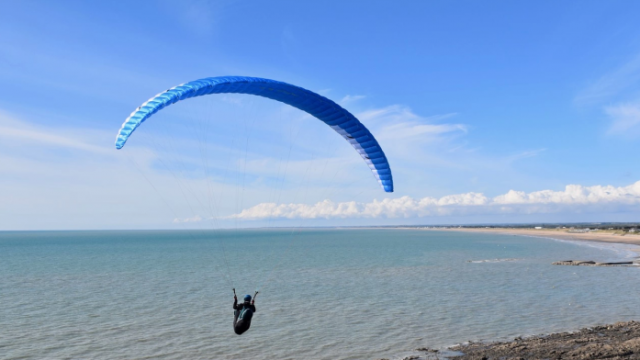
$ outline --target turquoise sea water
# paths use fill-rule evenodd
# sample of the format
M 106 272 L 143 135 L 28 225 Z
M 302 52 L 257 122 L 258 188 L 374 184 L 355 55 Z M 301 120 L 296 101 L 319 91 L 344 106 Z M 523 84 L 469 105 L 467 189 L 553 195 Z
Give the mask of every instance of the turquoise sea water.
M 552 261 L 567 259 L 608 259 L 630 256 L 624 247 L 578 244 L 547 239 L 502 235 L 410 230 L 283 230 L 204 231 L 162 231 L 96 232 L 0 232 L 0 359 L 353 359 L 402 358 L 420 347 L 443 347 L 470 340 L 487 340 L 571 329 L 603 323 L 640 318 L 640 268 L 551 266 Z M 260 287 L 252 328 L 244 335 L 238 337 L 232 331 L 232 286 L 243 295 Z

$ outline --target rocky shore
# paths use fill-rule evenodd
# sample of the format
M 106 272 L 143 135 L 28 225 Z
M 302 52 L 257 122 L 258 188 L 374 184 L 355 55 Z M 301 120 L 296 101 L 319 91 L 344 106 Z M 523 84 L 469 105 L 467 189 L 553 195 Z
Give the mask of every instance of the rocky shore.
M 640 265 L 640 261 L 636 260 L 632 261 L 606 262 L 598 262 L 590 260 L 563 260 L 561 261 L 553 262 L 552 265 L 581 266 L 636 266 Z
M 458 356 L 448 356 L 449 359 L 463 360 L 524 359 L 582 359 L 586 360 L 597 359 L 640 359 L 640 322 L 632 321 L 617 323 L 613 325 L 586 328 L 576 332 L 569 332 L 526 338 L 518 338 L 508 342 L 482 343 L 471 343 L 453 347 L 449 349 L 463 354 Z M 433 358 L 431 354 L 425 354 L 424 358 Z

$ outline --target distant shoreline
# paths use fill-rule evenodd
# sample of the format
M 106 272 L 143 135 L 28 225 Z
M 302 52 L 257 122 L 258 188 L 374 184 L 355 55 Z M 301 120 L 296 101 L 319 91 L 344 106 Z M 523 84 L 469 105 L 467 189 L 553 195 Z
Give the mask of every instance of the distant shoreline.
M 526 236 L 550 238 L 558 240 L 583 241 L 598 242 L 614 244 L 638 245 L 637 249 L 630 249 L 635 252 L 640 256 L 640 235 L 619 235 L 611 233 L 601 232 L 571 233 L 564 229 L 552 230 L 554 229 L 531 229 L 509 228 L 422 228 L 419 230 L 434 231 L 453 231 L 462 232 L 485 233 L 492 233 L 508 235 Z

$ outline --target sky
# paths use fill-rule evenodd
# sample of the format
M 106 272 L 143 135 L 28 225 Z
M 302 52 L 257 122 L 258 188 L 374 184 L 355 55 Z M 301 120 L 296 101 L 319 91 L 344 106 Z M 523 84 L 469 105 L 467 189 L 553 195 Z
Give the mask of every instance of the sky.
M 640 3 L 634 1 L 491 1 L 157 1 L 126 2 L 86 1 L 1 1 L 0 23 L 0 230 L 190 228 L 284 226 L 413 225 L 602 221 L 640 221 L 640 169 L 635 158 L 640 149 Z M 356 152 L 327 126 L 282 104 L 235 95 L 185 101 L 154 116 L 139 129 L 125 149 L 115 151 L 114 138 L 124 119 L 140 104 L 165 89 L 194 79 L 228 75 L 256 76 L 287 82 L 322 94 L 349 110 L 372 131 L 387 155 L 393 171 L 395 193 L 383 193 Z M 197 131 L 178 131 L 191 122 L 206 129 L 206 139 Z

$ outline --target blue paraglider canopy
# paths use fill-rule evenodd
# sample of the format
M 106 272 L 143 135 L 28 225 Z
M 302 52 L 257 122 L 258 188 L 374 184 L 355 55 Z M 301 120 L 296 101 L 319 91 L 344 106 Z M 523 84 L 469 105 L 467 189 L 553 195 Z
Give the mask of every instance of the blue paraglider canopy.
M 190 82 L 174 87 L 159 94 L 147 101 L 134 111 L 124 122 L 116 138 L 116 148 L 121 149 L 138 126 L 158 111 L 178 101 L 209 94 L 233 93 L 255 95 L 264 97 L 284 103 L 306 112 L 327 124 L 343 137 L 352 145 L 365 161 L 382 187 L 387 192 L 393 192 L 393 181 L 390 166 L 382 149 L 370 131 L 352 114 L 334 102 L 320 95 L 305 89 L 282 82 L 262 78 L 231 76 L 206 78 Z

